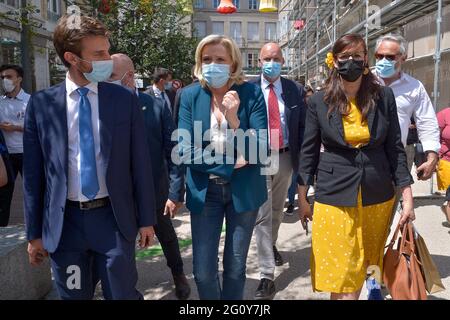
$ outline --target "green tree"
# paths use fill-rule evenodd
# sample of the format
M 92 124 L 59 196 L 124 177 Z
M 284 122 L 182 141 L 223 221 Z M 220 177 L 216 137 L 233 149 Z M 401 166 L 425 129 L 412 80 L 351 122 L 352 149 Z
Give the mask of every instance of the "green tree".
M 97 0 L 93 7 L 98 18 L 103 21 L 111 33 L 112 52 L 119 52 L 127 54 L 134 61 L 137 72 L 148 78 L 153 72 L 156 67 L 164 67 L 173 71 L 174 77 L 188 82 L 190 79 L 191 69 L 194 63 L 194 56 L 197 40 L 189 35 L 190 19 L 186 19 L 187 14 L 183 5 L 184 1 L 152 0 L 106 0 L 107 4 L 105 11 L 105 0 Z

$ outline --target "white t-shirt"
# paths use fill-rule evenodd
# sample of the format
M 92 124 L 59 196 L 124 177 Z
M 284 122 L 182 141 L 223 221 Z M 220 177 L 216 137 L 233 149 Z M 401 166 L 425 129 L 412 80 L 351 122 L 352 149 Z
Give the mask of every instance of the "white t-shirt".
M 19 126 L 23 127 L 26 108 L 30 97 L 22 88 L 18 95 L 14 98 L 10 98 L 6 96 L 0 97 L 0 123 L 7 122 Z M 18 131 L 9 132 L 3 131 L 3 133 L 8 150 L 9 154 L 19 154 L 23 153 L 23 133 Z

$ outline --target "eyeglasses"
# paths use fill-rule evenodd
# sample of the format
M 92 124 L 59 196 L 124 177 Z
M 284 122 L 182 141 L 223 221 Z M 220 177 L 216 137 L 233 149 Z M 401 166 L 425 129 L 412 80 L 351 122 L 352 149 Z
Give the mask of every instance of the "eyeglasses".
M 343 53 L 337 54 L 337 59 L 342 62 L 342 61 L 346 61 L 350 59 L 351 56 L 354 61 L 360 61 L 364 60 L 365 56 L 365 52 L 363 51 L 359 51 L 361 52 L 356 52 L 352 53 L 348 52 L 349 53 Z
M 400 54 L 387 55 L 379 54 L 375 54 L 375 58 L 378 60 L 381 60 L 385 58 L 390 61 L 392 61 L 396 60 L 396 59 L 399 55 Z

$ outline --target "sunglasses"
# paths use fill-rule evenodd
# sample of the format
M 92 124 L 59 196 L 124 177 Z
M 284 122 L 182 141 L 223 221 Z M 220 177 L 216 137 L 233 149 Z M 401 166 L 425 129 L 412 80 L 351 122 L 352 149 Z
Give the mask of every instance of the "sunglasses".
M 379 54 L 375 54 L 375 58 L 378 60 L 381 60 L 385 58 L 390 61 L 392 61 L 396 60 L 396 59 L 399 55 L 400 54 L 392 55 L 387 55 Z

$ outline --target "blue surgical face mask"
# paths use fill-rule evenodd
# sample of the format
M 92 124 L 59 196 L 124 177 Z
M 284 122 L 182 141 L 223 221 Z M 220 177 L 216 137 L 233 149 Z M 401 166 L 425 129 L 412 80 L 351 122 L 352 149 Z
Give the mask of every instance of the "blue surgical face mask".
M 165 90 L 171 90 L 172 88 L 172 81 L 168 81 L 170 82 L 165 83 Z
M 83 73 L 83 74 L 88 81 L 96 83 L 105 81 L 110 78 L 111 75 L 113 70 L 113 60 L 95 61 L 89 61 L 79 58 L 79 59 L 92 64 L 92 71 L 88 73 Z
M 271 79 L 275 79 L 279 77 L 281 73 L 282 64 L 278 62 L 272 61 L 268 62 L 264 62 L 262 68 L 263 74 L 267 77 Z
M 385 58 L 376 62 L 376 70 L 378 75 L 382 78 L 390 78 L 394 76 L 397 70 L 396 69 L 396 61 L 394 60 L 389 60 Z
M 205 80 L 210 87 L 215 88 L 221 88 L 226 85 L 230 78 L 230 65 L 226 64 L 221 64 L 212 63 L 208 64 L 202 64 L 202 75 Z

